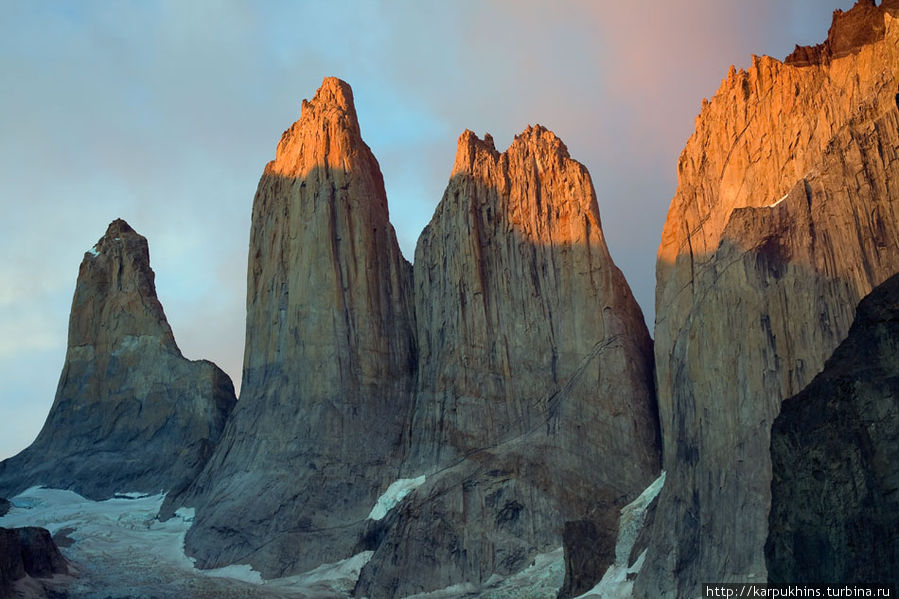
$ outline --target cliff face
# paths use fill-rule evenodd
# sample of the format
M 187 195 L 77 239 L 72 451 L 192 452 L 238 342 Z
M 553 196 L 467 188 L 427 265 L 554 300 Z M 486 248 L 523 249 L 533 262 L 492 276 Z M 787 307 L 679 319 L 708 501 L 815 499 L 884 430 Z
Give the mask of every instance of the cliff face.
M 481 583 L 494 574 L 506 575 L 526 567 L 537 552 L 560 546 L 566 521 L 617 522 L 618 509 L 642 491 L 658 472 L 658 438 L 652 376 L 651 343 L 638 307 L 606 248 L 593 186 L 585 167 L 570 158 L 562 141 L 540 126 L 526 129 L 503 154 L 496 151 L 489 135 L 483 141 L 467 130 L 460 138 L 452 177 L 433 218 L 418 241 L 414 269 L 416 319 L 420 352 L 415 401 L 409 430 L 410 450 L 404 470 L 409 477 L 425 473 L 427 480 L 380 525 L 383 537 L 356 588 L 360 596 L 402 596 L 464 582 Z
M 312 101 L 303 101 L 300 119 L 283 134 L 274 160 L 265 167 L 254 201 L 249 257 L 246 344 L 241 400 L 229 423 L 222 442 L 202 476 L 182 496 L 171 499 L 167 511 L 182 503 L 197 507 L 197 518 L 186 539 L 186 549 L 206 566 L 237 562 L 251 564 L 267 576 L 310 568 L 347 557 L 365 518 L 382 489 L 398 475 L 404 425 L 408 418 L 415 353 L 410 265 L 402 258 L 389 220 L 383 181 L 377 162 L 361 137 L 350 88 L 343 81 L 326 78 Z
M 899 274 L 877 287 L 860 304 L 848 336 L 827 361 L 824 370 L 801 392 L 785 401 L 772 429 L 771 450 L 773 473 L 769 536 L 766 551 L 769 581 L 782 583 L 827 582 L 847 584 L 877 581 L 899 585 L 899 402 Z
M 81 263 L 69 321 L 68 348 L 54 403 L 39 436 L 29 448 L 0 464 L 0 493 L 11 496 L 35 484 L 70 489 L 93 499 L 105 499 L 118 492 L 161 492 L 181 487 L 197 475 L 217 442 L 235 400 L 233 386 L 227 375 L 209 361 L 188 361 L 180 353 L 156 293 L 146 239 L 134 231 L 124 220 L 116 220 Z
M 704 104 L 678 166 L 679 185 L 667 217 L 658 254 L 655 347 L 667 483 L 661 495 L 650 554 L 636 586 L 637 596 L 693 595 L 701 581 L 760 580 L 766 576 L 763 549 L 770 496 L 771 465 L 768 450 L 771 426 L 783 400 L 801 390 L 822 367 L 827 356 L 847 334 L 857 300 L 899 269 L 899 152 L 899 79 L 899 22 L 896 11 L 861 2 L 849 16 L 836 15 L 828 42 L 833 49 L 843 37 L 842 23 L 863 31 L 858 19 L 868 19 L 868 30 L 882 33 L 806 66 L 788 65 L 767 57 L 756 58 L 748 72 L 731 70 L 715 97 Z

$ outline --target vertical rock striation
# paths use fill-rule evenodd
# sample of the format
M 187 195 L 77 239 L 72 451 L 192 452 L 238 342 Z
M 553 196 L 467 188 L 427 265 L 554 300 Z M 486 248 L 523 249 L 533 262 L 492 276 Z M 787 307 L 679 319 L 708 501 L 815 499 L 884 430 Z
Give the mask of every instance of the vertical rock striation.
M 157 492 L 180 488 L 196 477 L 217 442 L 236 399 L 230 378 L 211 362 L 186 360 L 179 350 L 156 293 L 146 239 L 134 231 L 124 220 L 115 220 L 82 261 L 71 310 L 66 357 L 55 399 L 43 428 L 31 447 L 0 464 L 0 493 L 11 496 L 33 485 L 70 489 L 92 499 L 105 499 L 118 492 Z
M 895 275 L 879 286 L 861 302 L 849 334 L 827 361 L 824 370 L 800 393 L 785 401 L 772 429 L 771 454 L 773 468 L 772 497 L 766 553 L 769 581 L 777 583 L 804 583 L 869 584 L 875 581 L 899 588 L 899 404 L 899 275 Z
M 610 258 L 602 232 L 594 189 L 586 168 L 570 158 L 562 141 L 539 125 L 522 132 L 504 154 L 496 151 L 489 134 L 483 141 L 467 130 L 460 138 L 452 176 L 435 215 L 418 240 L 414 268 L 415 300 L 419 361 L 415 400 L 409 431 L 409 457 L 404 466 L 407 477 L 425 473 L 427 480 L 379 524 L 375 554 L 363 572 L 356 590 L 359 596 L 395 597 L 461 583 L 482 584 L 494 575 L 507 575 L 525 568 L 537 552 L 560 546 L 566 521 L 614 527 L 619 508 L 638 495 L 657 476 L 659 459 L 650 340 L 641 313 L 623 277 Z
M 770 494 L 770 428 L 783 399 L 800 391 L 822 367 L 827 356 L 847 334 L 858 299 L 899 269 L 899 109 L 899 11 L 862 0 L 848 13 L 837 12 L 826 43 L 819 49 L 797 49 L 786 64 L 768 57 L 755 58 L 749 71 L 731 70 L 715 97 L 704 105 L 678 164 L 679 184 L 666 221 L 658 254 L 655 347 L 667 483 L 661 495 L 650 553 L 635 587 L 637 597 L 694 596 L 701 581 L 765 580 L 764 550 Z
M 283 134 L 273 161 L 264 170 L 254 201 L 249 255 L 246 342 L 241 400 L 208 467 L 191 488 L 168 502 L 167 512 L 179 504 L 197 507 L 196 521 L 186 538 L 187 551 L 207 567 L 230 563 L 250 563 L 267 576 L 303 570 L 347 557 L 380 491 L 398 475 L 404 427 L 408 417 L 416 358 L 410 265 L 402 258 L 388 214 L 384 183 L 376 160 L 362 139 L 349 85 L 328 77 L 311 101 L 303 101 L 300 119 Z

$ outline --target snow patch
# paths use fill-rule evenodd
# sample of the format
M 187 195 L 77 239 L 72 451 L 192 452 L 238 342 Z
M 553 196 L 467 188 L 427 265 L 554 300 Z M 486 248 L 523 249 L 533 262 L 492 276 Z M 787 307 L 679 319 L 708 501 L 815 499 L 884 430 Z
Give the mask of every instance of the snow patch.
M 646 556 L 645 549 L 632 566 L 628 566 L 629 557 L 645 520 L 647 508 L 660 492 L 665 482 L 666 474 L 664 470 L 659 477 L 645 489 L 637 499 L 622 508 L 619 523 L 619 531 L 615 551 L 615 561 L 608 569 L 598 584 L 591 590 L 575 599 L 601 598 L 610 599 L 631 599 L 633 591 L 633 578 L 641 569 Z
M 191 508 L 181 507 L 175 511 L 174 516 L 180 518 L 183 522 L 193 523 L 195 516 L 195 508 Z
M 86 252 L 88 253 L 95 257 L 99 255 L 99 250 L 96 245 L 95 245 Z
M 369 514 L 368 519 L 375 520 L 381 520 L 392 509 L 397 505 L 409 494 L 425 482 L 425 474 L 416 478 L 406 479 L 400 479 L 393 482 L 379 498 Z
M 239 580 L 253 584 L 262 584 L 264 581 L 260 573 L 247 564 L 237 564 L 213 569 L 199 571 L 206 576 L 227 578 Z
M 320 586 L 324 583 L 336 588 L 345 588 L 347 592 L 352 591 L 362 569 L 372 557 L 375 551 L 363 551 L 349 558 L 332 563 L 323 564 L 314 569 L 299 575 L 282 579 L 281 585 L 289 584 L 293 581 L 301 580 L 303 584 Z
M 163 522 L 156 518 L 165 496 L 130 492 L 117 494 L 113 498 L 98 502 L 89 500 L 71 491 L 33 487 L 10 499 L 13 506 L 0 520 L 1 527 L 42 526 L 54 534 L 64 529 L 74 543 L 60 550 L 80 573 L 68 590 L 74 596 L 93 596 L 96 591 L 115 591 L 126 596 L 195 596 L 196 588 L 204 589 L 203 597 L 282 598 L 289 597 L 349 597 L 363 567 L 374 553 L 367 551 L 341 561 L 322 565 L 306 573 L 294 576 L 266 580 L 248 564 L 237 564 L 210 570 L 197 569 L 193 560 L 184 553 L 184 538 L 195 517 L 194 508 L 179 508 L 171 519 Z
M 515 574 L 505 577 L 494 574 L 482 585 L 471 583 L 461 583 L 433 591 L 411 595 L 403 599 L 455 599 L 473 596 L 495 599 L 542 599 L 555 597 L 564 580 L 564 549 L 560 547 L 551 551 L 536 555 L 529 567 Z
M 776 206 L 785 200 L 789 195 L 789 193 L 788 193 L 781 198 L 775 202 L 766 206 L 768 208 L 772 208 Z

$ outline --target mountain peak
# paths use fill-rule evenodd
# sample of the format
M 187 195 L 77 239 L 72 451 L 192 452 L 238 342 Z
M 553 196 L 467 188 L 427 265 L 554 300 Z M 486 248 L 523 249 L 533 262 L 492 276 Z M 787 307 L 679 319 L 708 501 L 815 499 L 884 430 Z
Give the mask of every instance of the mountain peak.
M 832 23 L 825 41 L 814 46 L 796 46 L 793 52 L 785 58 L 784 63 L 795 66 L 807 66 L 823 64 L 856 52 L 863 46 L 882 40 L 885 32 L 884 13 L 889 10 L 899 10 L 899 0 L 886 0 L 878 7 L 873 0 L 858 0 L 850 10 L 846 11 L 838 9 L 833 12 Z
M 411 267 L 402 257 L 388 213 L 387 200 L 379 164 L 360 134 L 350 86 L 336 78 L 326 78 L 312 99 L 303 102 L 301 116 L 280 139 L 276 157 L 262 175 L 253 204 L 247 299 L 247 329 L 240 410 L 234 417 L 210 468 L 183 496 L 190 503 L 170 502 L 170 510 L 186 504 L 197 507 L 197 519 L 185 541 L 186 550 L 206 568 L 226 564 L 239 546 L 243 563 L 249 562 L 266 576 L 302 571 L 349 556 L 362 532 L 365 515 L 397 473 L 409 405 L 415 356 Z M 263 544 L 254 544 L 271 531 L 291 530 L 295 532 L 268 537 Z M 252 464 L 252 476 L 246 476 L 247 464 Z M 220 502 L 223 493 L 233 498 Z
M 347 83 L 335 77 L 325 77 L 311 101 L 303 100 L 302 106 L 304 116 L 307 110 L 312 110 L 314 115 L 320 115 L 325 111 L 338 111 L 344 113 L 351 118 L 354 123 L 356 122 L 356 114 L 351 86 Z
M 173 348 L 177 347 L 170 327 L 156 293 L 154 272 L 151 267 L 147 240 L 122 219 L 115 219 L 108 227 L 102 238 L 86 253 L 79 272 L 69 325 L 69 346 L 95 345 L 102 347 L 113 347 L 126 335 L 154 335 Z
M 39 436 L 31 446 L 12 459 L 0 462 L 0 494 L 13 495 L 33 485 L 73 490 L 86 497 L 104 499 L 125 491 L 156 492 L 178 488 L 197 475 L 224 427 L 225 420 L 236 401 L 231 379 L 210 361 L 189 361 L 181 355 L 156 293 L 147 240 L 121 218 L 110 223 L 105 234 L 85 256 L 80 267 L 71 308 L 67 352 L 54 403 Z
M 567 147 L 564 143 L 554 132 L 539 124 L 534 125 L 529 125 L 523 132 L 516 136 L 511 147 L 518 145 L 524 145 L 532 149 L 541 154 L 545 154 L 554 155 L 560 158 L 569 159 L 570 157 Z
M 123 219 L 119 218 L 110 223 L 104 236 L 105 238 L 120 236 L 124 234 L 135 233 L 134 229 Z
M 467 129 L 461 134 L 458 140 L 456 157 L 453 170 L 453 175 L 461 173 L 472 173 L 478 170 L 478 165 L 488 162 L 495 163 L 505 156 L 512 154 L 520 154 L 544 157 L 552 157 L 559 161 L 564 160 L 569 160 L 570 156 L 566 145 L 554 132 L 541 125 L 529 125 L 519 134 L 515 136 L 512 143 L 506 151 L 501 153 L 496 150 L 493 136 L 486 132 L 483 139 L 479 138 L 475 133 Z
M 459 137 L 457 144 L 457 151 L 454 165 L 452 173 L 454 175 L 461 172 L 472 172 L 476 170 L 476 164 L 487 160 L 494 162 L 501 154 L 496 150 L 493 138 L 490 134 L 485 134 L 483 139 L 479 138 L 473 131 L 466 129 Z
M 345 81 L 332 77 L 326 77 L 311 100 L 302 100 L 300 118 L 284 133 L 277 147 L 275 160 L 269 163 L 267 171 L 286 177 L 304 177 L 317 168 L 336 168 L 348 172 L 360 166 L 359 162 L 371 163 L 375 160 L 362 139 L 351 88 Z
M 136 256 L 136 262 L 144 267 L 140 270 L 149 270 L 149 254 L 146 239 L 135 231 L 125 220 L 118 218 L 110 223 L 105 233 L 85 256 L 96 257 L 102 252 L 107 252 L 114 245 L 123 247 L 127 245 L 128 251 Z M 127 244 L 122 243 L 127 239 Z

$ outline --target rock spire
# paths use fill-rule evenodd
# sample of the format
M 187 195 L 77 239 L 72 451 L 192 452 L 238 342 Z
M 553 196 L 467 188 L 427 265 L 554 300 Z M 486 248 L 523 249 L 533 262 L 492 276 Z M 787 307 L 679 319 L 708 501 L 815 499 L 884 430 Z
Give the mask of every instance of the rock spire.
M 362 139 L 349 84 L 327 77 L 312 100 L 303 101 L 300 118 L 281 137 L 274 160 L 265 167 L 254 199 L 248 270 L 247 328 L 241 400 L 208 467 L 191 488 L 168 502 L 165 512 L 181 504 L 197 507 L 196 520 L 186 539 L 186 550 L 206 567 L 238 562 L 250 564 L 267 576 L 300 571 L 348 557 L 379 493 L 398 475 L 416 357 L 410 266 L 402 257 L 389 219 L 383 181 L 377 161 Z
M 0 494 L 11 496 L 35 484 L 73 490 L 92 499 L 105 499 L 119 492 L 158 492 L 181 488 L 196 477 L 218 440 L 236 400 L 230 378 L 210 361 L 189 361 L 182 356 L 156 294 L 147 241 L 120 218 L 110 224 L 104 236 L 83 256 L 70 315 L 67 352 L 55 399 L 41 432 L 29 448 L 0 464 Z
M 560 546 L 566 522 L 616 526 L 619 509 L 643 490 L 658 474 L 658 438 L 653 387 L 651 343 L 640 311 L 622 275 L 611 260 L 604 240 L 594 188 L 585 166 L 571 159 L 563 142 L 543 126 L 533 126 L 518 135 L 506 152 L 497 152 L 489 134 L 482 140 L 469 130 L 460 135 L 453 172 L 439 207 L 418 241 L 414 266 L 415 301 L 419 348 L 419 366 L 410 429 L 410 455 L 404 467 L 407 476 L 425 475 L 427 480 L 379 525 L 383 539 L 362 574 L 356 593 L 364 596 L 403 596 L 463 582 L 479 585 L 494 575 L 507 575 L 525 568 L 536 553 Z

